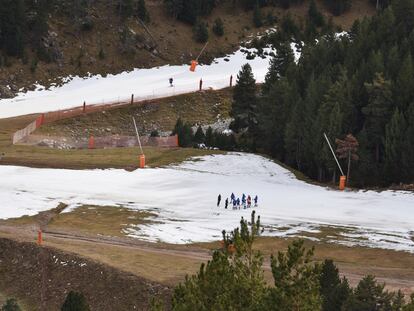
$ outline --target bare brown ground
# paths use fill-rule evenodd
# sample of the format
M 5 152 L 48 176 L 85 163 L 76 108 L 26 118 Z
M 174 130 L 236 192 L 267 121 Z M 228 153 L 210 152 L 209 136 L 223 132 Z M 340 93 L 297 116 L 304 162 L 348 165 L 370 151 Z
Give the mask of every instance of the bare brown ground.
M 44 245 L 59 249 L 69 253 L 73 253 L 153 281 L 172 286 L 183 280 L 185 275 L 195 273 L 199 268 L 200 263 L 208 261 L 211 257 L 212 250 L 219 248 L 219 243 L 200 243 L 188 245 L 174 245 L 162 243 L 151 243 L 127 237 L 122 232 L 120 227 L 118 234 L 112 230 L 106 231 L 105 223 L 95 226 L 91 222 L 73 221 L 76 215 L 68 216 L 57 216 L 59 211 L 54 209 L 48 217 L 51 222 L 50 227 L 44 227 Z M 350 280 L 351 285 L 355 285 L 364 275 L 371 274 L 375 275 L 380 282 L 385 282 L 388 289 L 393 290 L 401 289 L 406 295 L 414 292 L 414 255 L 405 252 L 359 247 L 346 247 L 340 245 L 305 241 L 307 247 L 316 246 L 315 260 L 320 262 L 327 258 L 334 260 L 342 273 Z M 31 217 L 26 217 L 24 221 L 18 220 L 0 221 L 0 237 L 5 237 L 20 241 L 35 242 L 39 225 L 39 218 Z M 272 238 L 262 237 L 256 243 L 256 248 L 262 251 L 265 256 L 265 274 L 268 281 L 272 281 L 269 262 L 270 255 L 286 249 L 292 239 Z M 114 226 L 125 221 L 122 217 L 114 221 Z M 73 219 L 68 223 L 64 224 L 67 219 Z M 46 219 L 44 214 L 40 219 Z M 87 214 L 84 219 L 89 219 Z M 86 230 L 90 226 L 90 231 Z

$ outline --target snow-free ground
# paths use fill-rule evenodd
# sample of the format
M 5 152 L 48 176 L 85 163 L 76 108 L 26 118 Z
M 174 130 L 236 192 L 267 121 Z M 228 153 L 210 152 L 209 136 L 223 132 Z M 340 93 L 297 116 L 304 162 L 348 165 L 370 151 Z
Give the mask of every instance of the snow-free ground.
M 332 236 L 332 241 L 348 245 L 360 245 L 408 251 L 414 253 L 414 193 L 391 191 L 376 192 L 372 191 L 349 191 L 341 192 L 309 184 L 296 179 L 292 173 L 264 157 L 245 153 L 231 153 L 226 155 L 215 155 L 193 159 L 178 165 L 161 168 L 138 170 L 131 172 L 117 169 L 103 170 L 72 170 L 38 169 L 10 166 L 0 166 L 0 218 L 18 217 L 24 215 L 31 215 L 56 207 L 60 201 L 69 204 L 70 209 L 84 204 L 101 205 L 118 205 L 134 209 L 154 211 L 158 216 L 155 221 L 136 228 L 130 226 L 127 231 L 128 235 L 147 240 L 182 243 L 219 240 L 223 229 L 230 230 L 238 226 L 241 217 L 250 218 L 251 209 L 234 210 L 216 206 L 217 194 L 221 194 L 224 200 L 233 192 L 240 198 L 242 193 L 259 196 L 259 206 L 256 210 L 265 228 L 264 236 L 302 236 L 310 233 L 316 236 L 320 227 L 328 226 L 341 229 L 341 236 Z

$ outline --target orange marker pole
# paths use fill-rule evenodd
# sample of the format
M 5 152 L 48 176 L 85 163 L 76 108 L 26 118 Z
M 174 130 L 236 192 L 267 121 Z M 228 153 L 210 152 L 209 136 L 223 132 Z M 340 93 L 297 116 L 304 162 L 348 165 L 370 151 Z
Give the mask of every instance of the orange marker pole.
M 88 149 L 94 149 L 95 147 L 95 141 L 94 136 L 90 136 L 88 144 Z
M 42 238 L 42 230 L 39 229 L 38 231 L 37 244 L 40 245 L 41 245 L 43 241 Z

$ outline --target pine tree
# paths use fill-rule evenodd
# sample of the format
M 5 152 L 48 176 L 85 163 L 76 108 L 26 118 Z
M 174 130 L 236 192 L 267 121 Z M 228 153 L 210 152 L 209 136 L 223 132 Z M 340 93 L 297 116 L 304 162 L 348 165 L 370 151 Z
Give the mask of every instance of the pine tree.
M 218 36 L 223 36 L 224 34 L 224 26 L 223 21 L 219 18 L 218 17 L 215 21 L 212 29 L 214 33 Z
M 179 146 L 182 147 L 188 147 L 192 146 L 193 142 L 193 132 L 190 124 L 188 123 L 184 123 L 181 118 L 178 118 L 174 128 L 172 132 L 172 135 L 177 135 L 178 137 Z
M 207 42 L 209 37 L 207 25 L 206 23 L 199 21 L 198 21 L 194 27 L 194 33 L 196 41 L 200 43 L 204 43 Z
M 26 24 L 24 0 L 3 0 L 0 9 L 0 47 L 3 48 L 8 55 L 13 56 L 21 57 L 23 55 L 24 47 L 24 36 Z
M 320 310 L 322 301 L 319 291 L 319 266 L 316 264 L 311 264 L 311 260 L 314 250 L 312 249 L 306 251 L 303 240 L 298 240 L 289 245 L 286 253 L 278 252 L 278 256 L 271 256 L 271 263 L 272 273 L 274 280 L 274 286 L 270 290 L 270 296 L 271 302 L 265 310 Z
M 308 13 L 308 17 L 311 23 L 317 27 L 321 27 L 325 25 L 325 22 L 324 17 L 319 11 L 316 5 L 315 0 L 311 0 L 309 4 Z
M 206 132 L 205 137 L 205 143 L 207 147 L 213 147 L 215 146 L 214 137 L 213 129 L 209 126 Z
M 72 291 L 70 291 L 65 300 L 61 308 L 61 311 L 90 311 L 90 308 L 83 294 Z
M 393 299 L 396 293 L 391 293 L 385 290 L 384 291 L 385 284 L 378 284 L 374 276 L 368 275 L 361 280 L 356 288 L 345 303 L 342 310 L 347 311 L 360 311 L 383 310 L 399 310 L 393 308 Z
M 198 126 L 197 130 L 194 136 L 194 142 L 200 144 L 205 143 L 205 135 L 203 131 L 201 126 Z
M 391 181 L 398 181 L 405 176 L 408 168 L 403 164 L 405 164 L 402 158 L 403 150 L 405 149 L 406 131 L 406 122 L 403 113 L 401 113 L 397 107 L 390 121 L 386 126 L 385 139 L 385 167 L 388 174 L 387 174 L 391 179 Z
M 352 0 L 325 0 L 325 3 L 330 12 L 336 16 L 338 16 L 342 14 L 351 8 L 352 2 Z
M 393 86 L 393 90 L 394 96 L 397 102 L 397 107 L 403 110 L 407 108 L 409 103 L 414 99 L 414 70 L 413 66 L 411 53 L 408 53 L 401 64 L 401 66 L 395 82 Z
M 262 306 L 264 300 L 265 290 L 265 281 L 262 267 L 263 261 L 263 257 L 260 252 L 253 249 L 253 243 L 260 231 L 260 220 L 256 220 L 253 211 L 250 225 L 242 218 L 240 224 L 240 228 L 236 228 L 230 235 L 223 231 L 223 250 L 216 250 L 213 254 L 213 258 L 206 264 L 202 264 L 198 273 L 191 277 L 186 277 L 186 280 L 174 290 L 173 299 L 173 305 L 172 309 L 175 311 L 212 310 L 264 310 Z
M 303 140 L 305 135 L 306 128 L 305 127 L 304 103 L 302 99 L 298 99 L 291 113 L 290 119 L 287 123 L 284 136 L 286 155 L 286 162 L 290 165 L 294 164 L 297 169 L 302 170 L 302 164 L 304 160 L 305 156 L 304 144 Z
M 401 153 L 402 153 L 401 158 L 402 156 L 402 162 L 407 169 L 406 173 L 407 172 L 414 172 L 414 103 L 411 104 L 407 110 L 406 122 L 407 126 L 405 136 L 404 148 Z M 413 182 L 413 176 L 407 176 L 407 182 Z
M 350 115 L 349 110 L 350 99 L 346 83 L 346 76 L 342 74 L 341 78 L 330 87 L 327 93 L 324 97 L 322 104 L 319 109 L 318 113 L 316 126 L 318 127 L 317 133 L 319 139 L 323 138 L 323 133 L 327 134 L 328 138 L 333 139 L 341 135 Z M 319 152 L 320 170 L 318 178 L 323 181 L 324 177 L 324 172 L 323 167 L 327 167 L 333 171 L 332 180 L 335 181 L 336 177 L 336 165 L 328 146 L 325 142 L 321 141 L 323 144 L 320 148 Z
M 122 19 L 126 19 L 130 17 L 134 14 L 134 1 L 132 0 L 117 0 L 119 1 L 117 7 L 118 12 Z
M 335 141 L 337 145 L 336 153 L 338 154 L 338 158 L 341 159 L 346 159 L 347 161 L 347 177 L 346 181 L 348 186 L 350 178 L 351 160 L 355 161 L 359 160 L 359 156 L 357 154 L 359 144 L 357 140 L 352 134 L 348 134 L 345 138 L 344 140 L 338 139 L 335 140 Z
M 392 6 L 394 11 L 397 23 L 397 29 L 396 29 L 398 36 L 403 37 L 409 34 L 412 30 L 414 26 L 414 2 L 410 0 L 399 0 L 394 2 Z
M 278 46 L 276 54 L 270 61 L 270 66 L 265 78 L 265 82 L 262 87 L 263 92 L 265 93 L 269 92 L 270 89 L 274 83 L 282 77 L 286 75 L 288 69 L 294 62 L 294 57 L 293 52 L 289 44 L 290 43 L 283 43 Z
M 287 78 L 282 78 L 275 83 L 270 90 L 269 93 L 260 100 L 258 119 L 259 129 L 259 136 L 258 141 L 264 150 L 280 160 L 284 160 L 285 152 L 285 145 L 284 137 L 286 129 L 286 124 L 289 117 L 290 107 L 294 106 L 295 98 L 292 94 L 296 92 L 289 84 Z
M 233 99 L 232 106 L 231 115 L 235 120 L 231 128 L 237 132 L 241 129 L 251 126 L 253 126 L 256 121 L 255 118 L 255 112 L 257 100 L 256 95 L 256 88 L 255 81 L 250 64 L 245 64 L 239 72 L 237 76 L 237 83 L 233 91 Z
M 254 9 L 253 16 L 253 22 L 255 26 L 255 27 L 259 28 L 259 27 L 263 26 L 263 18 L 261 10 L 259 6 L 260 5 L 256 5 Z
M 146 23 L 150 22 L 150 16 L 148 10 L 147 11 L 145 0 L 138 0 L 137 9 L 137 14 L 138 18 L 142 20 L 145 24 Z
M 382 160 L 381 152 L 383 148 L 383 140 L 385 133 L 385 126 L 391 114 L 392 101 L 391 86 L 390 82 L 384 79 L 383 74 L 377 74 L 376 77 L 372 83 L 366 83 L 365 86 L 369 95 L 368 101 L 368 105 L 362 109 L 362 111 L 366 118 L 365 125 L 368 137 L 375 149 L 375 159 L 378 164 Z
M 335 265 L 332 260 L 325 260 L 322 265 L 321 273 L 319 278 L 320 286 L 320 291 L 322 298 L 322 311 L 340 310 L 345 302 L 348 298 L 351 292 L 348 282 L 346 278 L 340 279 L 338 269 Z

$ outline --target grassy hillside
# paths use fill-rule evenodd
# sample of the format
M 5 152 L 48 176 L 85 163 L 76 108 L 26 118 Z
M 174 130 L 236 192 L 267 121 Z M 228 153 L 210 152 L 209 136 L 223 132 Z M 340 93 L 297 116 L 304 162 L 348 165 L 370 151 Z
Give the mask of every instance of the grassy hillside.
M 90 135 L 98 136 L 119 135 L 134 135 L 135 131 L 132 122 L 131 116 L 134 116 L 137 120 L 140 133 L 149 135 L 153 129 L 161 132 L 172 131 L 178 118 L 182 118 L 183 120 L 192 124 L 208 124 L 216 122 L 219 119 L 227 119 L 231 108 L 232 92 L 231 88 L 221 90 L 215 91 L 206 91 L 187 94 L 140 103 L 133 105 L 101 112 L 92 113 L 68 119 L 61 120 L 44 126 L 39 129 L 35 134 L 40 134 L 69 137 L 77 139 L 87 137 Z

